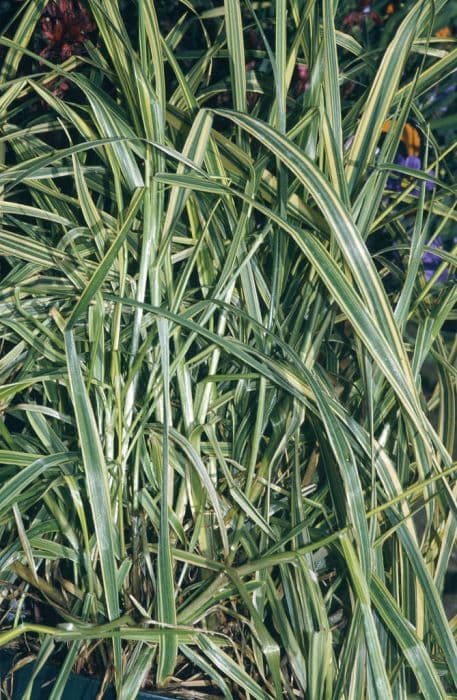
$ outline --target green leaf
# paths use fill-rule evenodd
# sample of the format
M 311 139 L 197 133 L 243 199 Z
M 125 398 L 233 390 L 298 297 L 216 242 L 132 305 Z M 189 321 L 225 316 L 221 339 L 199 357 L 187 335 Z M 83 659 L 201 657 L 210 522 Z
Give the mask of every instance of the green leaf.
M 134 221 L 144 196 L 144 189 L 139 189 L 134 193 L 124 220 L 116 237 L 82 294 L 79 300 L 73 310 L 67 322 L 66 328 L 69 332 L 74 326 L 81 316 L 87 309 L 91 301 L 95 295 L 100 289 L 118 253 L 125 241 Z
M 109 485 L 109 477 L 101 444 L 100 437 L 92 408 L 83 379 L 74 336 L 72 331 L 67 330 L 64 335 L 70 391 L 79 437 L 85 473 L 87 493 L 89 500 L 98 547 L 100 565 L 104 587 L 104 595 L 109 621 L 116 620 L 120 612 L 117 585 L 116 543 L 114 530 Z M 122 672 L 120 639 L 113 639 L 115 668 L 119 679 Z
M 444 700 L 447 696 L 440 679 L 432 663 L 424 644 L 418 637 L 412 625 L 405 619 L 401 610 L 385 586 L 377 577 L 373 576 L 371 580 L 371 594 L 374 604 L 379 615 L 397 641 L 416 677 L 425 698 L 440 698 Z

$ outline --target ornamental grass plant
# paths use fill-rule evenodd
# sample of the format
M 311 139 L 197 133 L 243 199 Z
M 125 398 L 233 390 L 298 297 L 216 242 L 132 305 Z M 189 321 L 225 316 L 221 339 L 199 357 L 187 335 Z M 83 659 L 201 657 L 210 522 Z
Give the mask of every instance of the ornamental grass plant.
M 144 687 L 237 699 L 451 699 L 457 688 L 457 617 L 447 615 L 442 600 L 457 530 L 455 439 L 456 381 L 456 119 L 453 107 L 457 50 L 453 36 L 456 2 L 443 0 L 397 3 L 320 0 L 123 2 L 116 0 L 2 2 L 0 105 L 0 408 L 0 643 L 31 663 L 30 698 L 36 673 L 49 659 L 59 664 L 49 700 L 61 699 L 71 670 L 88 672 L 115 686 L 118 699 L 131 700 Z

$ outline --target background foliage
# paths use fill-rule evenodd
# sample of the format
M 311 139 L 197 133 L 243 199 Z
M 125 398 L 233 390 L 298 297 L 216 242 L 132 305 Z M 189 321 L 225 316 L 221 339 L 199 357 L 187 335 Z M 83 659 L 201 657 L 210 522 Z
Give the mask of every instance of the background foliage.
M 103 684 L 114 680 L 119 698 L 132 699 L 142 686 L 218 693 L 225 698 L 447 698 L 457 686 L 456 618 L 448 620 L 441 601 L 457 527 L 455 488 L 455 145 L 455 2 L 360 3 L 305 0 L 198 2 L 38 1 L 2 4 L 4 23 L 0 98 L 1 198 L 0 520 L 1 644 L 15 644 L 41 667 L 51 657 L 61 665 L 50 699 L 61 698 L 71 668 L 105 674 Z

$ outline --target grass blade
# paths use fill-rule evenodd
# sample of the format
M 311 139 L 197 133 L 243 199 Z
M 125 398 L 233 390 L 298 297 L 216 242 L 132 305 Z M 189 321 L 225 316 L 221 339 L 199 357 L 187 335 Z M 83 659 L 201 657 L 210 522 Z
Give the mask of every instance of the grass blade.
M 67 330 L 64 335 L 70 391 L 78 430 L 85 473 L 88 495 L 98 547 L 100 565 L 104 587 L 104 595 L 108 617 L 111 622 L 119 617 L 120 611 L 117 584 L 116 543 L 113 527 L 113 522 L 109 484 L 109 478 L 99 434 L 93 411 L 82 375 L 73 332 Z M 122 673 L 121 648 L 120 638 L 113 639 L 115 670 L 118 684 Z

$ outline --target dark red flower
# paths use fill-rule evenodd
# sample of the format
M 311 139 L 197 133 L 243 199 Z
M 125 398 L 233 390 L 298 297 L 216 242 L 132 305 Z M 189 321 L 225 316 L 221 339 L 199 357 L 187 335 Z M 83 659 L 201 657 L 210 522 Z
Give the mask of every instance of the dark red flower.
M 48 43 L 40 54 L 47 59 L 63 61 L 71 56 L 82 52 L 83 44 L 89 34 L 97 28 L 88 11 L 79 0 L 54 0 L 53 2 L 49 2 L 44 11 L 41 21 L 41 28 L 43 37 Z
M 368 18 L 378 25 L 382 25 L 383 21 L 379 14 L 373 10 L 372 3 L 368 0 L 360 0 L 358 10 L 352 11 L 345 16 L 342 21 L 343 27 L 356 27 L 361 28 Z
M 255 29 L 251 28 L 250 28 L 247 33 L 247 42 L 248 46 L 252 49 L 260 49 L 261 47 L 261 42 L 257 33 Z
M 68 82 L 64 81 L 54 86 L 52 92 L 53 95 L 59 98 L 64 98 L 65 94 L 70 88 L 70 86 Z

